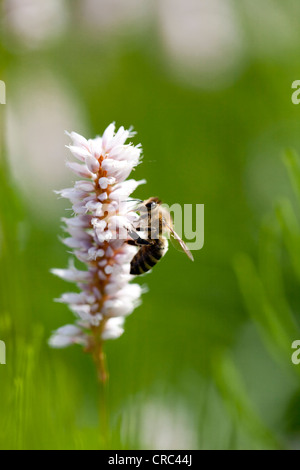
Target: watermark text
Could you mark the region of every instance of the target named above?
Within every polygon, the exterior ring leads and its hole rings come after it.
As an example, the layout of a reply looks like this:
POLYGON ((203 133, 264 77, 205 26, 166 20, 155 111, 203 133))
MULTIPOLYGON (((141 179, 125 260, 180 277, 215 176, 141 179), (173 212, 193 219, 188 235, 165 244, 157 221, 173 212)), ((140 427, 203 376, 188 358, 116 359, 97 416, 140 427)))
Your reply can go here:
POLYGON ((6 86, 4 81, 0 80, 0 104, 6 104, 6 86))
POLYGON ((0 340, 0 364, 6 364, 6 346, 4 341, 0 340))

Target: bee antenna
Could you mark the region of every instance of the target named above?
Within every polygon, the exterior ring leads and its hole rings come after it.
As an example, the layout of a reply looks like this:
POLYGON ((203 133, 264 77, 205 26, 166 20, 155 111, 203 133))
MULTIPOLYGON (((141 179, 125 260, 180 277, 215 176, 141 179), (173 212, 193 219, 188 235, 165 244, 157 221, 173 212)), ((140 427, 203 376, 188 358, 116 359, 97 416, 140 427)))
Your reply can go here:
POLYGON ((140 199, 136 199, 130 198, 132 199, 128 199, 123 202, 129 202, 133 201, 144 202, 140 199))

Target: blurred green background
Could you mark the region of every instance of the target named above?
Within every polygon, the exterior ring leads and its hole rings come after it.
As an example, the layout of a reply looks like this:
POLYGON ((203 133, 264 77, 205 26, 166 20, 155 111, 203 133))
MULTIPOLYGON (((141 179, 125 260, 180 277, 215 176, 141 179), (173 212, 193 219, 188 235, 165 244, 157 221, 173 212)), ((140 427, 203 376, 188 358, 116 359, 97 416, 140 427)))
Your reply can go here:
POLYGON ((0 449, 247 449, 300 448, 300 367, 291 363, 292 341, 299 339, 300 269, 299 187, 300 107, 291 103, 292 81, 299 79, 300 5, 297 0, 159 0, 69 0, 7 0, 1 3, 0 79, 6 82, 6 105, 0 105, 0 260, 1 264, 0 335, 7 348, 6 365, 0 365, 0 449), (106 343, 109 372, 110 441, 104 441, 98 415, 98 386, 92 359, 78 347, 51 351, 46 342, 53 330, 74 320, 66 306, 52 301, 73 287, 49 274, 52 267, 66 267, 69 256, 58 237, 63 234, 60 219, 70 206, 52 191, 73 185, 74 177, 64 166, 69 156, 64 130, 75 131, 93 139, 112 121, 138 131, 134 143, 142 142, 144 157, 133 176, 148 182, 135 192, 137 197, 158 196, 167 203, 205 204, 205 243, 203 249, 194 253, 195 263, 171 247, 163 262, 139 282, 149 287, 141 306, 127 319, 123 337, 106 343))

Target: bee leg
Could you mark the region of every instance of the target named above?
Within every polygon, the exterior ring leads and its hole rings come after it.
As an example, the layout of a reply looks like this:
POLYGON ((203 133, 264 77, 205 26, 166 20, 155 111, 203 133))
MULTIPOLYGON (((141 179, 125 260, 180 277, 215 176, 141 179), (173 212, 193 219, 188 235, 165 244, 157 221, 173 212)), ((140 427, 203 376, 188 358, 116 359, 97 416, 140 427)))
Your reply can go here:
MULTIPOLYGON (((134 229, 136 232, 145 231, 143 230, 145 229, 140 226, 135 226, 134 229)), ((135 232, 133 231, 132 231, 133 233, 135 232)))
POLYGON ((130 231, 129 233, 128 231, 129 236, 133 239, 132 240, 128 240, 127 243, 133 245, 137 246, 144 245, 149 245, 151 244, 149 241, 142 238, 135 232, 134 231, 130 231))
POLYGON ((127 240, 127 244, 134 246, 138 246, 138 245, 135 240, 127 240))

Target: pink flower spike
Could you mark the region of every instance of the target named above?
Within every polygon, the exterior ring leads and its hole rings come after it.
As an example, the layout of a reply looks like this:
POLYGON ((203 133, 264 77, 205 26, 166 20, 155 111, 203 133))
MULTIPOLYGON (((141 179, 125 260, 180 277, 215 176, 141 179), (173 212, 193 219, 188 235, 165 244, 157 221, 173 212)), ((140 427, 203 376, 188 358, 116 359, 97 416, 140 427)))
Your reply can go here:
POLYGON ((75 283, 80 292, 68 293, 62 295, 58 302, 67 303, 75 316, 74 325, 67 325, 55 331, 49 341, 50 347, 61 348, 74 344, 81 344, 93 357, 97 367, 99 379, 104 382, 107 378, 103 360, 103 344, 106 340, 119 338, 124 330, 124 318, 133 312, 140 301, 142 290, 138 284, 130 284, 134 277, 130 272, 130 263, 138 248, 128 244, 127 230, 131 229, 133 221, 138 218, 129 195, 146 180, 137 181, 133 179, 125 181, 131 171, 140 162, 141 148, 124 142, 134 134, 130 130, 126 130, 122 127, 115 133, 115 123, 111 123, 100 137, 88 140, 74 132, 68 133, 73 142, 68 147, 75 158, 82 163, 67 161, 66 166, 82 179, 75 182, 74 187, 56 192, 62 197, 69 198, 74 212, 73 217, 62 219, 66 226, 65 230, 69 235, 62 241, 84 267, 78 268, 71 263, 67 269, 53 269, 52 273, 66 281, 75 283), (119 236, 125 229, 125 236, 119 236))

